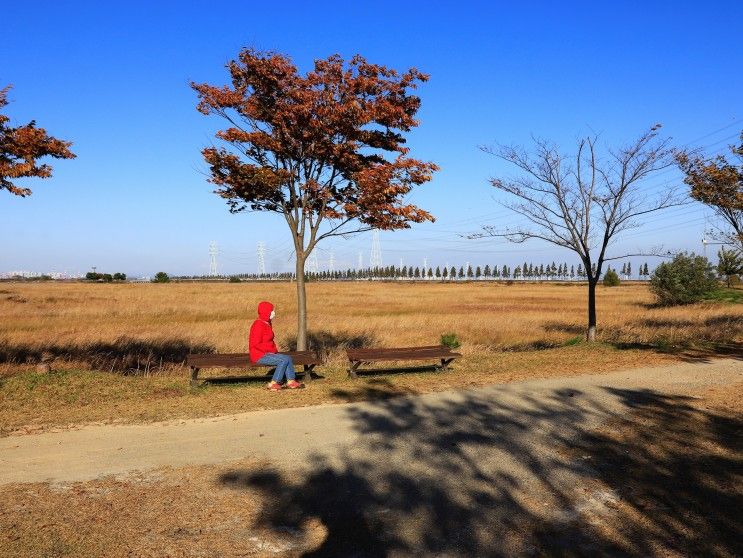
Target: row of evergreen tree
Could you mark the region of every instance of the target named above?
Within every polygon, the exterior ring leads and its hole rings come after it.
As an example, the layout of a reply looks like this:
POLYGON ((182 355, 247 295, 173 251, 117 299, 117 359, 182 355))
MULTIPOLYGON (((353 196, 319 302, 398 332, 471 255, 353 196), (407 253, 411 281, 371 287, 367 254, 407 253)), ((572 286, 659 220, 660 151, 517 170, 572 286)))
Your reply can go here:
MULTIPOLYGON (((332 271, 306 272, 307 279, 311 281, 381 279, 416 280, 440 280, 444 281, 475 280, 584 280, 587 276, 582 264, 568 266, 567 263, 535 264, 525 262, 513 268, 507 265, 484 266, 436 267, 391 266, 370 268, 358 270, 352 269, 332 271)), ((295 274, 288 272, 265 274, 238 274, 231 277, 243 280, 292 280, 295 274)), ((627 262, 621 267, 621 278, 631 279, 633 272, 631 263, 627 262)), ((638 278, 645 279, 650 275, 648 263, 640 264, 638 278)), ((215 279, 212 277, 202 276, 189 279, 215 279)))

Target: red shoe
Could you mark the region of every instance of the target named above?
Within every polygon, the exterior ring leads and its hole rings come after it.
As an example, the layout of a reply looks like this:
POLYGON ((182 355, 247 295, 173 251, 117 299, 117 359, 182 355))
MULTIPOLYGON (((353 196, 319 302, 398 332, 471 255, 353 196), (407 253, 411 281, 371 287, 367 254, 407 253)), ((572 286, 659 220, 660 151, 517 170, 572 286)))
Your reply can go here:
POLYGON ((279 391, 282 389, 282 385, 279 383, 272 380, 272 381, 268 383, 267 388, 268 390, 275 391, 279 391))
POLYGON ((291 389, 301 389, 305 387, 302 383, 298 382, 295 380, 289 380, 285 385, 286 388, 291 389))

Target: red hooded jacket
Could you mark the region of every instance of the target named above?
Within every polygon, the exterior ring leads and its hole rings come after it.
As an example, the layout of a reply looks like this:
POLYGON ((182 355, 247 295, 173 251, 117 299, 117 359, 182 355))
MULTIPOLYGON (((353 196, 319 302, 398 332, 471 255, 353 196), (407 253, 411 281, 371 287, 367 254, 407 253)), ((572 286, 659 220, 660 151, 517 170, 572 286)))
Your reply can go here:
POLYGON ((274 334, 270 319, 270 315, 274 308, 273 304, 267 301, 259 302, 258 309, 259 319, 255 320, 250 328, 249 339, 249 350, 251 362, 255 363, 267 353, 279 353, 274 341, 274 334))

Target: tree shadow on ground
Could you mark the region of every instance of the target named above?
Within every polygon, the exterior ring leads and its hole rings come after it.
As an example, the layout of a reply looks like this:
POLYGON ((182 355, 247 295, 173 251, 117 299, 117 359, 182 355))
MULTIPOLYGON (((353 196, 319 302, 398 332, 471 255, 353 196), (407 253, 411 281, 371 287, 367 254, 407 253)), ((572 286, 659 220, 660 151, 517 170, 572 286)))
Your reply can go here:
POLYGON ((576 335, 584 335, 586 332, 586 327, 576 324, 571 324, 566 322, 552 321, 544 324, 542 327, 546 332, 561 332, 576 335))
POLYGON ((633 338, 631 333, 614 332, 614 334, 609 333, 608 343, 621 350, 631 349, 644 350, 673 355, 686 362, 707 362, 719 357, 743 358, 743 344, 739 341, 743 332, 743 314, 724 314, 696 320, 681 318, 648 318, 636 320, 629 324, 653 329, 652 337, 641 342, 624 340, 633 338))
POLYGON ((211 345, 178 338, 173 338, 156 340, 131 338, 123 336, 111 342, 98 341, 87 343, 66 343, 12 344, 6 341, 0 341, 0 363, 35 364, 43 361, 56 359, 65 361, 84 362, 94 369, 121 372, 125 374, 134 374, 155 371, 163 367, 184 364, 188 353, 213 353, 216 349, 211 345))
POLYGON ((675 318, 646 318, 648 319, 636 320, 638 324, 645 327, 656 328, 671 328, 692 327, 698 324, 695 321, 691 320, 675 318))
POLYGON ((370 378, 362 384, 356 384, 350 389, 343 389, 343 388, 331 390, 331 394, 334 398, 349 402, 365 401, 387 399, 404 395, 412 395, 417 392, 409 388, 398 385, 385 378, 370 378))
MULTIPOLYGON (((373 363, 367 363, 364 367, 356 370, 357 374, 364 377, 371 377, 383 375, 387 376, 392 375, 414 373, 420 373, 443 372, 441 366, 437 364, 422 365, 391 366, 387 363, 385 364, 373 363)), ((449 365, 450 370, 455 366, 449 365)))
POLYGON ((528 352, 553 349, 564 346, 566 342, 552 340, 540 339, 532 341, 505 345, 499 349, 503 352, 528 352))
POLYGON ((724 314, 722 315, 715 316, 705 319, 704 325, 710 327, 724 327, 734 333, 743 331, 743 314, 724 314))
POLYGON ((328 532, 319 547, 305 551, 304 556, 502 556, 525 555, 564 556, 617 555, 651 556, 667 553, 702 556, 734 556, 742 553, 740 512, 743 508, 741 442, 743 421, 693 406, 691 399, 644 390, 605 389, 611 397, 599 400, 589 392, 556 389, 537 397, 528 391, 506 392, 497 400, 481 391, 448 395, 446 399, 396 398, 350 407, 348 412, 359 438, 351 446, 339 449, 337 456, 315 457, 304 471, 283 472, 279 469, 233 471, 220 476, 221 485, 262 494, 263 508, 257 520, 260 526, 280 531, 304 532, 308 518, 317 518, 328 532), (610 425, 596 429, 606 419, 610 425))
MULTIPOLYGON (((242 384, 258 382, 268 382, 275 372, 275 368, 265 368, 265 372, 246 375, 235 375, 232 373, 223 375, 204 377, 199 376, 199 380, 205 384, 219 385, 232 384, 242 384)), ((298 379, 302 379, 306 377, 306 372, 300 368, 295 367, 295 373, 298 379)), ((326 377, 314 370, 311 373, 312 379, 323 379, 326 377)), ((202 370, 209 370, 208 366, 202 370)))
POLYGON ((693 363, 708 363, 718 358, 732 358, 738 360, 743 360, 743 343, 731 342, 704 343, 672 344, 663 342, 653 343, 625 342, 615 342, 610 344, 620 350, 643 350, 672 355, 684 362, 693 363))

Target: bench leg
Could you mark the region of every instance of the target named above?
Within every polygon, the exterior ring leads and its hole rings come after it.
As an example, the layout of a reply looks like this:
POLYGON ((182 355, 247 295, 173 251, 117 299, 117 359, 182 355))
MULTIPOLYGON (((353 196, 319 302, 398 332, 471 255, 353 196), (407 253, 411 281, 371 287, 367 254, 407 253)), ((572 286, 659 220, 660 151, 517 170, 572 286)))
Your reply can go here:
POLYGON ((360 365, 361 365, 361 361, 353 361, 347 371, 350 378, 354 379, 358 378, 357 370, 360 365))
POLYGON ((198 374, 200 369, 192 366, 191 371, 190 385, 193 389, 194 388, 198 386, 198 374))
POLYGON ((305 378, 310 377, 315 366, 314 364, 309 365, 305 364, 306 365, 303 365, 304 372, 304 376, 305 378))
POLYGON ((441 364, 440 368, 445 371, 448 370, 448 367, 450 363, 454 360, 454 358, 450 358, 446 359, 442 358, 441 360, 441 364))

